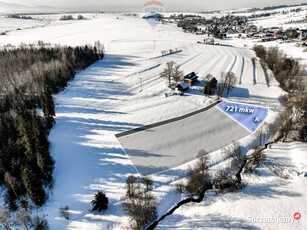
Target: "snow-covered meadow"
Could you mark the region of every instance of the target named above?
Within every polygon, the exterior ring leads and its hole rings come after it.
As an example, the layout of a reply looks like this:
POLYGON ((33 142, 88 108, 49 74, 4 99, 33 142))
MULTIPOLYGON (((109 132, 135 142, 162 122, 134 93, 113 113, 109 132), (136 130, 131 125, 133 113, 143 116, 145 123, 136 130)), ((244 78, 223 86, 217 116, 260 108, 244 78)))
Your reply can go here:
MULTIPOLYGON (((56 110, 56 125, 52 130, 49 138, 52 145, 52 155, 56 161, 55 184, 49 200, 41 211, 47 216, 51 229, 124 229, 128 224, 128 217, 124 215, 121 209, 121 202, 125 192, 125 181, 129 175, 138 173, 116 138, 115 134, 135 128, 182 115, 205 107, 214 102, 216 97, 207 98, 201 95, 199 86, 195 86, 182 97, 178 95, 165 98, 168 91, 165 81, 158 76, 168 61, 175 61, 185 73, 195 71, 201 78, 210 73, 218 79, 221 72, 232 70, 239 79, 239 83, 226 100, 257 105, 270 108, 268 122, 273 122, 280 107, 280 100, 283 92, 274 81, 268 86, 264 72, 258 62, 254 71, 251 59, 255 54, 250 48, 242 46, 238 47, 216 46, 197 44, 201 37, 183 32, 173 24, 161 25, 153 28, 144 20, 138 17, 119 14, 87 14, 87 20, 60 23, 54 19, 54 23, 50 23, 43 26, 24 30, 13 30, 7 35, 0 37, 0 45, 27 43, 40 40, 54 44, 71 45, 90 44, 99 39, 105 46, 106 50, 105 58, 77 75, 65 90, 55 96, 56 110), (109 198, 109 209, 102 213, 89 213, 90 203, 98 189, 104 191, 109 198), (69 205, 71 217, 69 221, 63 219, 58 210, 66 205, 69 205), (161 57, 161 50, 177 49, 183 52, 161 57)), ((181 208, 159 225, 160 229, 180 228, 185 229, 302 229, 306 224, 306 219, 302 219, 294 225, 280 225, 247 222, 247 216, 280 215, 284 216, 293 215, 295 211, 300 211, 303 217, 307 215, 306 208, 306 178, 302 173, 307 171, 306 154, 307 145, 301 144, 288 145, 280 144, 267 151, 269 159, 285 167, 290 166, 294 169, 289 173, 290 179, 284 180, 272 175, 265 169, 260 169, 260 176, 244 176, 248 184, 242 192, 216 196, 212 194, 198 205, 192 204, 181 208)), ((163 214, 175 203, 182 199, 174 190, 176 182, 184 177, 188 166, 195 162, 191 162, 176 168, 151 176, 154 181, 154 193, 159 202, 158 211, 159 216, 163 214)), ((209 154, 213 173, 227 164, 219 150, 209 154)), ((250 146, 255 137, 249 135, 238 141, 245 147, 250 146)), ((242 44, 242 41, 233 39, 232 44, 242 44)), ((16 24, 10 28, 21 27, 16 24)), ((220 130, 228 135, 227 130, 220 130)))

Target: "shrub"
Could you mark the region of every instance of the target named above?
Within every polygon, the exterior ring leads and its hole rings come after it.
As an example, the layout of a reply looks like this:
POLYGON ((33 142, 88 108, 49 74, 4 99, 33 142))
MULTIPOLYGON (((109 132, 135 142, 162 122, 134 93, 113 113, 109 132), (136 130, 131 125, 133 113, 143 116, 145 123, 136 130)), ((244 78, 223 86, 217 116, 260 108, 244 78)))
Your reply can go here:
POLYGON ((234 192, 239 190, 242 188, 242 184, 238 182, 237 178, 233 175, 231 174, 229 169, 225 171, 227 172, 220 171, 215 177, 213 181, 214 188, 216 189, 218 193, 230 192, 234 192))
POLYGON ((122 204, 123 210, 130 218, 130 225, 131 229, 139 230, 144 229, 147 224, 153 221, 157 218, 157 203, 154 197, 151 193, 152 187, 152 181, 148 178, 144 178, 129 176, 127 179, 126 184, 127 190, 125 199, 122 204))
POLYGON ((108 199, 105 193, 104 193, 100 191, 98 191, 95 195, 95 199, 91 202, 93 206, 91 210, 92 211, 97 211, 101 212, 103 210, 107 210, 108 206, 108 199))
POLYGON ((69 206, 65 206, 64 208, 60 208, 60 214, 65 218, 63 219, 69 220, 70 219, 69 210, 69 206))
POLYGON ((178 182, 176 185, 176 192, 180 193, 178 194, 183 194, 185 191, 185 184, 182 182, 178 182))
POLYGON ((259 165, 263 163, 267 160, 262 150, 263 149, 259 149, 259 146, 257 142, 256 142, 253 147, 254 151, 252 155, 252 158, 248 160, 247 161, 244 167, 243 172, 246 173, 250 173, 254 172, 257 167, 259 167, 259 165))
POLYGON ((209 160, 208 156, 204 156, 204 157, 199 158, 196 164, 193 168, 189 168, 188 172, 187 173, 187 179, 186 190, 190 196, 198 195, 196 196, 198 196, 208 188, 210 183, 209 179, 208 168, 208 160, 209 160))
POLYGON ((80 20, 84 19, 84 16, 80 15, 78 15, 77 19, 80 20))
POLYGON ((62 20, 73 20, 73 19, 72 15, 64 15, 59 19, 62 20))
POLYGON ((47 230, 49 229, 48 222, 44 219, 38 216, 35 216, 32 221, 32 225, 34 230, 47 230))
POLYGON ((255 45, 253 48, 257 56, 262 59, 265 59, 267 54, 267 51, 265 47, 261 45, 255 45))

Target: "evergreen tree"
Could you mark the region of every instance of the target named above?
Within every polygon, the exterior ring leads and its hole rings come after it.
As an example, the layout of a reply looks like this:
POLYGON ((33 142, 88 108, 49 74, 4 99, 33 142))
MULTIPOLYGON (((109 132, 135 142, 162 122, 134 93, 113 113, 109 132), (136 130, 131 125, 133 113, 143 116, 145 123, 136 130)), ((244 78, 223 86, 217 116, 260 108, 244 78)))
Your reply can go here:
POLYGON ((33 112, 32 119, 33 139, 34 137, 35 153, 36 161, 37 165, 41 171, 44 176, 44 178, 47 182, 51 182, 52 178, 52 174, 54 166, 54 162, 49 153, 49 140, 48 142, 46 131, 45 131, 40 119, 41 118, 36 115, 35 109, 33 112))
POLYGON ((28 160, 32 160, 34 157, 34 144, 32 140, 32 138, 31 125, 28 124, 30 123, 23 120, 21 120, 18 128, 20 139, 19 137, 18 143, 22 145, 23 146, 25 150, 24 152, 28 159, 28 160))
POLYGON ((108 199, 105 193, 104 193, 100 191, 99 190, 97 194, 95 194, 95 198, 92 202, 93 207, 92 207, 91 211, 97 211, 101 212, 102 210, 106 210, 108 207, 108 199))
POLYGON ((22 171, 22 180, 27 192, 27 193, 31 199, 37 206, 41 206, 44 204, 46 197, 46 195, 41 183, 37 176, 31 168, 33 167, 25 166, 25 167, 22 171))
POLYGON ((48 87, 46 86, 45 85, 44 91, 40 99, 41 106, 46 120, 46 125, 47 129, 51 129, 54 124, 55 109, 51 93, 48 87))

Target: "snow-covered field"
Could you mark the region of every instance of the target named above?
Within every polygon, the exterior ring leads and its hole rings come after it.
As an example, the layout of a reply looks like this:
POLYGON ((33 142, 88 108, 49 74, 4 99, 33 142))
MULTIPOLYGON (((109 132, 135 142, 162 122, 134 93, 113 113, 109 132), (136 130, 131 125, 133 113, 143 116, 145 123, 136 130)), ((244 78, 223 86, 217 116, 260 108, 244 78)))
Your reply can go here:
MULTIPOLYGON (((226 100, 262 106, 270 109, 268 121, 273 122, 280 105, 280 97, 284 94, 275 81, 268 86, 261 66, 257 63, 255 72, 256 84, 254 84, 253 66, 251 59, 255 54, 252 50, 242 47, 233 47, 202 45, 195 42, 201 37, 184 33, 174 25, 159 25, 154 29, 143 19, 115 14, 103 14, 89 20, 49 24, 43 27, 11 32, 5 36, 1 36, 0 45, 26 43, 41 40, 55 44, 70 45, 87 44, 99 40, 106 45, 106 57, 79 74, 64 91, 55 96, 57 122, 50 135, 53 156, 56 162, 54 189, 47 204, 42 210, 46 214, 52 230, 60 229, 124 229, 128 224, 128 217, 121 212, 121 202, 125 192, 125 180, 131 174, 136 174, 136 170, 116 138, 114 134, 145 125, 172 118, 203 108, 214 102, 216 97, 207 98, 200 94, 199 86, 195 86, 183 96, 164 96, 168 91, 164 80, 158 76, 168 61, 175 61, 186 74, 194 70, 201 78, 210 73, 218 79, 221 72, 232 70, 241 81, 226 100), (104 191, 109 198, 109 209, 102 213, 89 213, 90 203, 98 189, 104 191), (67 204, 72 212, 69 222, 60 217, 59 209, 67 204), (183 50, 179 53, 160 57, 162 50, 172 49, 183 50)), ((269 174, 266 169, 260 169, 262 176, 247 176, 243 178, 249 185, 241 192, 227 195, 211 196, 200 204, 184 206, 160 224, 160 229, 167 229, 177 227, 183 229, 254 229, 258 228, 269 229, 303 229, 306 214, 306 179, 302 176, 291 172, 291 179, 285 180, 269 174), (300 211, 303 217, 300 222, 293 225, 254 224, 245 222, 247 216, 284 215, 293 215, 295 211, 300 211)), ((189 163, 153 176, 154 184, 154 193, 160 203, 158 208, 159 216, 165 213, 173 204, 182 198, 173 191, 176 181, 182 179, 188 166, 194 162, 189 163)), ((296 171, 306 172, 306 145, 297 144, 292 146, 277 144, 268 153, 271 159, 286 166, 291 164, 296 171), (297 154, 296 149, 301 149, 297 154)), ((219 150, 209 154, 213 171, 225 167, 224 157, 219 150)), ((241 144, 246 147, 250 146, 255 137, 247 136, 240 140, 241 144)))
MULTIPOLYGON (((58 20, 64 15, 69 15, 67 14, 49 14, 47 13, 43 14, 25 15, 32 18, 33 19, 30 19, 7 18, 7 14, 1 13, 1 10, 0 13, 0 32, 6 32, 9 36, 12 32, 16 31, 20 32, 20 30, 26 30, 25 33, 31 33, 31 31, 26 31, 29 29, 34 29, 40 27, 45 27, 49 25, 53 26, 78 23, 80 21, 76 20, 79 14, 71 14, 75 20, 71 20, 65 21, 58 20)), ((96 14, 92 14, 86 13, 88 14, 83 14, 85 17, 84 21, 89 20, 96 17, 96 14)))

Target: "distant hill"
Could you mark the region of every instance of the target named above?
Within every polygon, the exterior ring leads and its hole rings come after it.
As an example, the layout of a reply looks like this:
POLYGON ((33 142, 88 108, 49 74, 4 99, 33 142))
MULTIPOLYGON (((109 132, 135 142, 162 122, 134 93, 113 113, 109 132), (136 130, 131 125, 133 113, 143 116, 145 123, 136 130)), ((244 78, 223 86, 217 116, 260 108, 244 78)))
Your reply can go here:
POLYGON ((25 5, 10 3, 0 1, 0 13, 48 13, 46 12, 50 13, 57 12, 65 10, 67 11, 69 9, 63 8, 59 8, 47 6, 38 6, 30 7, 25 5))
POLYGON ((25 9, 30 8, 24 5, 9 3, 0 1, 0 10, 2 11, 18 9, 25 9))
POLYGON ((303 3, 301 4, 285 5, 271 6, 265 7, 261 9, 262 8, 252 8, 248 10, 251 12, 253 12, 263 10, 272 10, 286 8, 293 7, 297 7, 306 6, 307 4, 307 3, 303 3))

